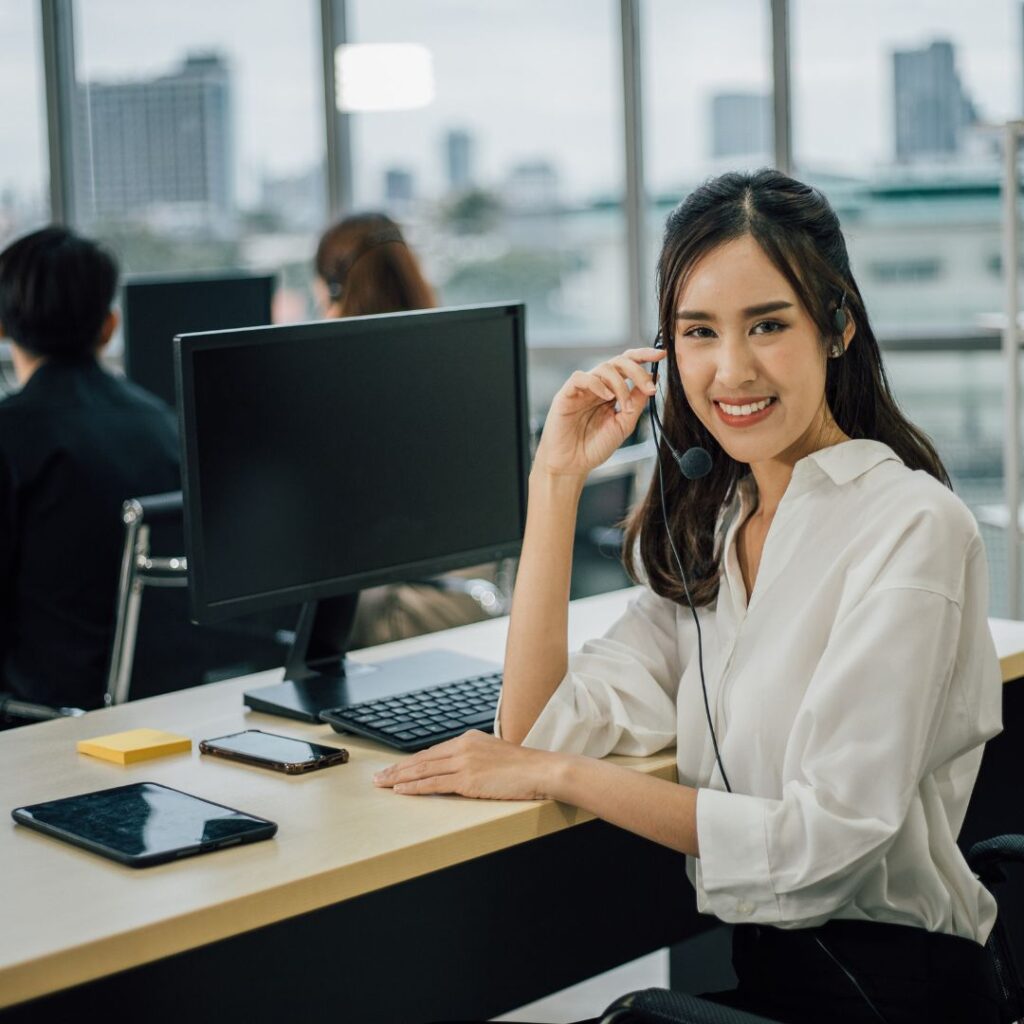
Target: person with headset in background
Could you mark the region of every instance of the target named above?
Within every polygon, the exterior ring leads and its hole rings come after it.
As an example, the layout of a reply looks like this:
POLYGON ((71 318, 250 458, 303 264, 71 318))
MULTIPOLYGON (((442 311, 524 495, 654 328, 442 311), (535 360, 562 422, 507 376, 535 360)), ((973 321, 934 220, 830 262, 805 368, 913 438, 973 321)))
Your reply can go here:
MULTIPOLYGON (((398 225, 386 215, 372 212, 350 215, 330 227, 320 238, 315 259, 316 276, 314 286, 323 317, 332 318, 399 312, 436 307, 436 299, 398 225)), ((359 648, 440 630, 487 618, 486 614, 470 595, 444 590, 423 581, 368 588, 360 594, 349 646, 359 648)), ((475 566, 450 575, 494 581, 495 566, 475 566)))
POLYGON ((836 215, 821 192, 773 170, 712 178, 669 215, 658 267, 660 344, 633 350, 571 377, 554 399, 531 473, 528 521, 514 596, 495 738, 475 731, 402 760, 374 780, 401 793, 455 793, 487 799, 559 799, 684 853, 699 910, 731 923, 738 988, 704 997, 784 1022, 966 1022, 992 1024, 1001 1019, 994 965, 984 945, 996 919, 996 901, 970 870, 956 843, 987 740, 1001 732, 1001 673, 987 621, 988 570, 979 531, 927 437, 901 414, 891 394, 836 215), (627 529, 626 565, 645 588, 604 636, 567 655, 568 579, 575 511, 584 477, 614 451, 648 406, 655 424, 658 368, 665 383, 657 470, 627 529), (650 755, 676 744, 678 784, 598 760, 608 754, 650 755))

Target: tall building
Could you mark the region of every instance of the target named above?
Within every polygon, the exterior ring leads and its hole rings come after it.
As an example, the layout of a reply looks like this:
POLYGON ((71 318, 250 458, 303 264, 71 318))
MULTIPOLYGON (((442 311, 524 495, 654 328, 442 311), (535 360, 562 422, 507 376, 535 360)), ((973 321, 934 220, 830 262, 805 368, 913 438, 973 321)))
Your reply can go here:
POLYGON ((445 134, 445 148, 448 186, 449 191, 458 192, 465 191, 473 187, 474 182, 473 177, 472 159, 474 142, 472 136, 464 130, 451 130, 445 134))
POLYGON ((961 151, 965 129, 976 122, 977 116, 973 104, 962 87, 955 65, 955 48, 947 41, 936 41, 924 49, 893 52, 894 74, 895 148, 897 161, 904 162, 920 158, 950 157, 961 151))
POLYGON ((384 194, 387 204, 410 202, 414 197, 414 176, 412 172, 404 168, 393 167, 385 169, 384 180, 384 194))
POLYGON ((189 55, 178 70, 158 78, 131 81, 82 83, 77 93, 75 186, 78 211, 98 219, 134 216, 152 220, 180 220, 183 226, 215 226, 229 218, 234 208, 231 89, 230 72, 226 60, 218 53, 189 55))
POLYGON ((711 102, 712 154, 713 158, 730 157, 750 157, 767 158, 773 149, 771 98, 767 95, 752 93, 729 93, 713 95, 711 102))

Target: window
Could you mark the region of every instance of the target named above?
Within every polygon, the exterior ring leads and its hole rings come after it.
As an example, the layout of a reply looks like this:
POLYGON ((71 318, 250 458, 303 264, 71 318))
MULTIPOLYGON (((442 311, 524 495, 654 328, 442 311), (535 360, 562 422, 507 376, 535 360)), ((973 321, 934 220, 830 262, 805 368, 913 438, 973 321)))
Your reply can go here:
POLYGON ((726 0, 712 5, 674 0, 646 0, 641 9, 644 122, 644 159, 648 204, 646 261, 649 271, 651 301, 645 304, 648 331, 655 328, 654 271, 666 217, 673 207, 707 177, 733 169, 748 170, 774 164, 773 141, 770 8, 766 0, 726 0))
POLYGON ((822 187, 836 205, 846 232, 853 266, 880 335, 958 329, 974 331, 979 315, 1002 309, 1001 283, 986 267, 990 254, 1000 249, 1001 122, 1019 115, 1021 99, 1021 6, 1011 0, 988 0, 970 7, 946 0, 871 0, 843 10, 839 32, 834 5, 795 0, 791 7, 794 149, 797 174, 822 187))
POLYGON ((33 0, 8 0, 0 6, 0 94, 5 99, 0 107, 0 135, 4 143, 0 151, 0 249, 16 236, 41 226, 49 219, 48 171, 45 99, 43 82, 38 3, 33 0))
POLYGON ((74 192, 78 226, 106 240, 119 254, 125 271, 181 271, 241 267, 281 272, 276 317, 301 320, 313 312, 309 290, 316 239, 325 221, 324 128, 318 7, 315 2, 287 3, 282 0, 182 0, 173 6, 129 4, 121 0, 90 0, 74 6, 77 88, 74 100, 74 192))
MULTIPOLYGON (((527 335, 532 346, 623 345, 626 333, 625 223, 621 204, 624 179, 618 5, 610 0, 565 0, 555 5, 538 0, 434 0, 351 0, 347 33, 352 43, 411 43, 426 48, 433 66, 435 98, 421 108, 353 113, 351 120, 356 208, 384 208, 405 226, 431 280, 445 304, 513 299, 528 302, 527 335)), ((532 371, 545 361, 540 352, 530 359, 532 371)))

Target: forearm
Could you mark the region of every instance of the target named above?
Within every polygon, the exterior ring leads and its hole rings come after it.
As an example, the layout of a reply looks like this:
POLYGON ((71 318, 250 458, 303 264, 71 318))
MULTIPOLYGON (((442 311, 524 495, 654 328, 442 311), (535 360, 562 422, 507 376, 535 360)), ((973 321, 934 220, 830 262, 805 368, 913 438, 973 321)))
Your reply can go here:
POLYGON ((555 476, 535 471, 531 476, 526 531, 516 579, 505 658, 500 724, 503 738, 517 743, 521 742, 565 674, 568 662, 568 609, 573 543, 577 510, 583 481, 579 477, 555 476))
POLYGON ((553 778, 549 794, 552 798, 581 808, 610 823, 679 851, 696 857, 700 857, 696 821, 697 789, 647 775, 603 760, 573 755, 561 755, 552 767, 553 778))

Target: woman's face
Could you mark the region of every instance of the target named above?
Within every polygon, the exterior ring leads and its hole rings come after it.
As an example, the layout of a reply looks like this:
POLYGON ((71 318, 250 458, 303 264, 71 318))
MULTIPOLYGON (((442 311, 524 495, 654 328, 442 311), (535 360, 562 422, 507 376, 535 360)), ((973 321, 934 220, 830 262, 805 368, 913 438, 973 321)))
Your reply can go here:
POLYGON ((698 418, 733 459, 749 464, 778 459, 791 463, 822 445, 835 426, 824 399, 826 356, 817 327, 786 280, 751 236, 746 235, 719 246, 698 261, 676 300, 675 354, 686 397, 698 418))

